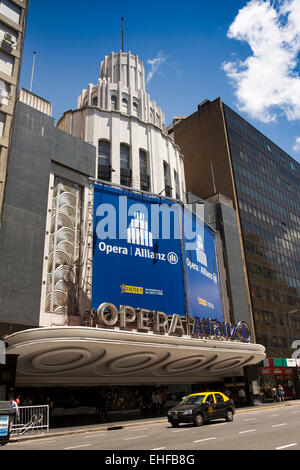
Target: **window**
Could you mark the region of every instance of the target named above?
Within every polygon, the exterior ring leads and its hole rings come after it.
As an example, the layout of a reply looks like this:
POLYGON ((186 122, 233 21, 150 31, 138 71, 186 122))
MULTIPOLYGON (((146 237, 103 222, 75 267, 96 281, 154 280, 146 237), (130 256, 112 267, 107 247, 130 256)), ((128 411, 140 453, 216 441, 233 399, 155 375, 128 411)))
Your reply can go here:
POLYGON ((121 144, 120 147, 120 181, 121 185, 127 186, 131 186, 131 179, 130 158, 130 150, 129 146, 125 144, 121 144))
POLYGON ((130 151, 129 147, 125 144, 121 144, 120 147, 120 167, 124 169, 129 169, 130 165, 130 151))
POLYGON ((164 168, 164 173, 165 195, 168 197, 172 197, 172 189, 170 185, 170 168, 168 163, 164 162, 163 164, 164 168))
POLYGON ((6 115, 0 112, 0 137, 4 136, 3 135, 6 118, 6 115))
POLYGON ((140 174, 141 176, 145 176, 147 173, 147 155, 145 151, 141 149, 139 151, 140 170, 140 174))
POLYGON ((113 95, 111 97, 111 109, 113 110, 117 110, 118 104, 117 96, 113 95))
POLYGON ((7 54, 4 52, 0 51, 0 71, 6 74, 7 75, 12 76, 14 64, 14 59, 11 55, 7 54))
POLYGON ((105 140, 99 140, 98 145, 98 150, 99 164, 104 165, 110 165, 110 142, 109 142, 105 140))
POLYGON ((11 1, 9 0, 2 0, 0 3, 0 13, 16 23, 19 24, 21 15, 21 8, 11 1))
POLYGON ((93 97, 92 101, 92 105, 95 106, 99 105, 98 104, 98 98, 97 97, 93 97))
POLYGON ((148 163, 147 154, 145 150, 140 149, 139 152, 140 175, 140 189, 147 191, 149 191, 150 187, 150 184, 148 172, 148 163))
POLYGON ((180 191, 179 178, 178 174, 175 169, 174 172, 174 179, 175 183, 176 199, 180 199, 180 191))
POLYGON ((132 113, 134 116, 138 116, 138 104, 137 102, 133 102, 132 113))
POLYGON ((212 403, 212 404, 214 403, 214 399, 212 394, 209 394, 211 395, 207 395, 209 396, 207 397, 205 402, 208 403, 212 403))
POLYGON ((110 153, 110 142, 105 140, 99 140, 98 145, 98 178, 103 180, 110 181, 111 179, 110 153))
POLYGON ((217 393, 215 393, 216 404, 217 403, 223 403, 224 401, 222 395, 221 395, 217 393))
POLYGON ((127 98, 122 98, 122 112, 126 113, 127 115, 128 113, 128 102, 127 98))

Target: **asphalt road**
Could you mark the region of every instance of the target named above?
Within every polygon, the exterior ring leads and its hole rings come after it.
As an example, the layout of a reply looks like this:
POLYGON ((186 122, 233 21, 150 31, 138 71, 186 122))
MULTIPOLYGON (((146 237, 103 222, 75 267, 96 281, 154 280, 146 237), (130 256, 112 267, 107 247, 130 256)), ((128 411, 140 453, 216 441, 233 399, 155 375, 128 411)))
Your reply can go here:
POLYGON ((1 448, 1 450, 64 450, 68 451, 85 450, 155 450, 169 451, 190 450, 194 451, 207 450, 300 450, 300 406, 290 406, 251 410, 235 414, 234 421, 228 423, 223 420, 216 420, 197 428, 192 425, 183 424, 178 428, 172 428, 169 423, 144 424, 139 426, 109 431, 86 432, 79 435, 51 436, 43 438, 36 438, 28 441, 12 442, 1 448))

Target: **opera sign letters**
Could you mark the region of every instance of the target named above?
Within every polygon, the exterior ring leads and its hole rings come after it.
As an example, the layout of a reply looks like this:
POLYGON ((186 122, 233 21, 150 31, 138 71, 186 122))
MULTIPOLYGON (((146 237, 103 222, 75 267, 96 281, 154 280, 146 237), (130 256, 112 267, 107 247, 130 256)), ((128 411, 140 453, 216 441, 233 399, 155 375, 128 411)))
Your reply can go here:
POLYGON ((121 305, 119 312, 115 305, 108 302, 103 302, 99 307, 97 311, 97 326, 102 327, 111 328, 118 327, 122 330, 130 330, 135 329, 139 332, 145 333, 152 332, 155 334, 174 336, 190 336, 194 338, 204 338, 226 340, 233 340, 248 343, 251 341, 251 331, 249 326, 244 320, 237 324, 204 318, 197 317, 184 317, 178 314, 168 315, 160 311, 152 311, 145 309, 121 305))

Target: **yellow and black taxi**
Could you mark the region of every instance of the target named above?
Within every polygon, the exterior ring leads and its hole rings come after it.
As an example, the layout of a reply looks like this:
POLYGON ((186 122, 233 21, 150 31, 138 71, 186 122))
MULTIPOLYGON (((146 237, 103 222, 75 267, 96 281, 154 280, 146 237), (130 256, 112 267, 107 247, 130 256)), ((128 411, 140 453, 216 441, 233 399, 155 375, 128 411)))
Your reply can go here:
POLYGON ((168 413, 168 420, 173 427, 178 427, 180 423, 193 423, 197 426, 200 426, 206 422, 214 419, 223 418, 227 421, 233 421, 233 417, 235 412, 235 406, 233 401, 221 392, 206 392, 204 393, 196 393, 186 396, 177 406, 170 409, 168 413))

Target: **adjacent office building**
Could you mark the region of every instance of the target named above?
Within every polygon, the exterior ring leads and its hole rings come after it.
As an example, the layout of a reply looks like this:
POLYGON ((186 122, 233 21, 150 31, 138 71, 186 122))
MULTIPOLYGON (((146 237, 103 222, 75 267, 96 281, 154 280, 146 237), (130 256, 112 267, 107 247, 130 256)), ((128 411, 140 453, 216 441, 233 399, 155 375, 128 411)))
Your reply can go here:
MULTIPOLYGON (((244 277, 248 292, 248 300, 255 328, 256 342, 265 345, 268 358, 291 358, 293 353, 292 342, 300 338, 300 209, 299 199, 300 165, 295 160, 225 104, 219 98, 212 102, 207 100, 198 106, 198 111, 188 117, 175 119, 169 131, 174 134, 175 141, 179 146, 185 157, 185 170, 187 190, 203 198, 208 198, 219 192, 232 200, 235 208, 239 227, 240 242, 244 259, 244 277)), ((275 361, 272 366, 283 365, 275 361)))
POLYGON ((21 63, 26 23, 28 3, 28 0, 4 0, 0 2, 0 227, 6 181, 12 125, 17 97, 21 63))

